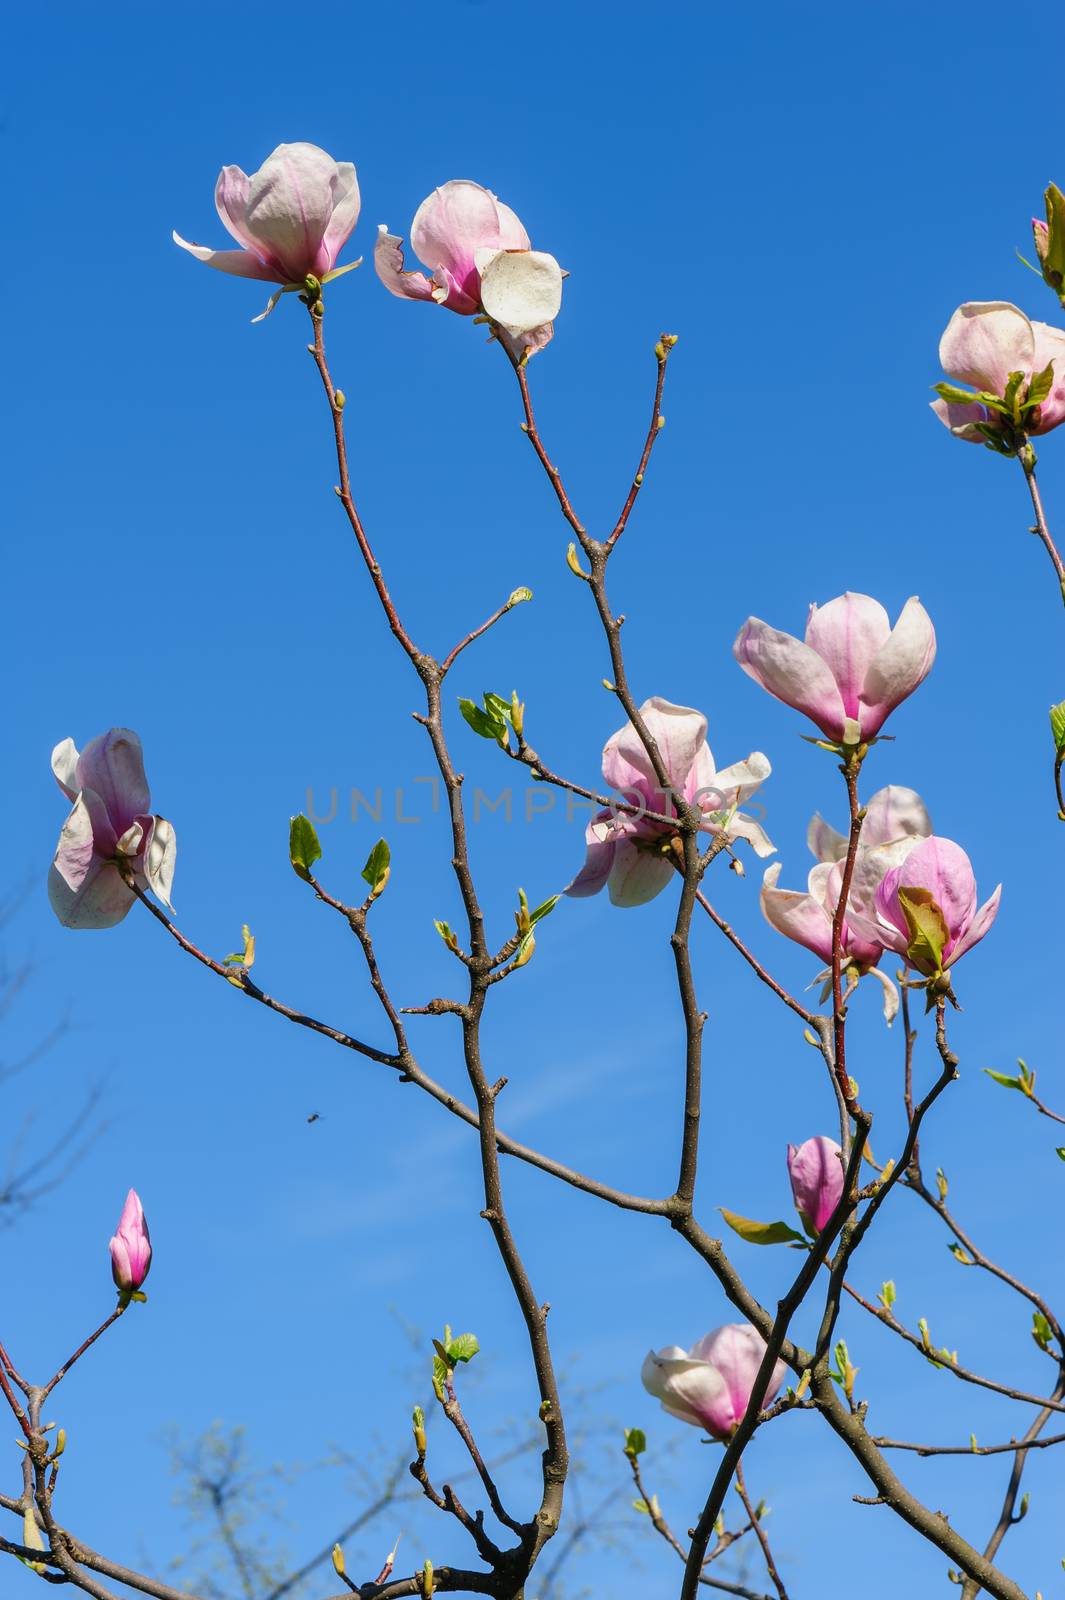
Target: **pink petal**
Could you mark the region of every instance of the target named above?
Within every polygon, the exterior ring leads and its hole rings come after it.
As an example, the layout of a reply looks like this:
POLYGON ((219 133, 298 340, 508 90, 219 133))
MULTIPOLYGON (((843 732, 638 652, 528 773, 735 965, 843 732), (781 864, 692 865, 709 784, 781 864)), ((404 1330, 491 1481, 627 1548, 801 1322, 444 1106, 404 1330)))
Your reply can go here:
MULTIPOLYGON (((656 743, 672 787, 678 794, 682 793, 706 739, 707 721, 702 713, 655 696, 645 701, 639 710, 648 731, 656 743)), ((628 722, 607 741, 604 749, 602 770, 605 780, 616 790, 637 789, 656 798, 649 809, 666 810, 650 760, 635 727, 628 722)))
POLYGON ((72 889, 54 865, 50 870, 48 884, 49 901, 59 921, 65 926, 77 929, 99 929, 112 927, 123 919, 135 901, 135 897, 122 880, 115 865, 95 858, 77 890, 72 889))
MULTIPOLYGON (((815 953, 823 960, 830 960, 832 952, 832 921, 821 897, 813 893, 783 890, 776 887, 782 864, 778 862, 769 867, 764 874, 760 900, 761 908, 766 919, 777 931, 815 953)), ((811 873, 811 890, 815 884, 811 873)))
POLYGON ((374 252, 374 266, 379 279, 392 294, 398 297, 416 300, 430 300, 434 298, 433 286, 423 272, 404 270, 403 239, 389 233, 383 223, 379 227, 374 252))
POLYGON ((411 244, 421 261, 431 269, 442 267, 450 273, 458 286, 476 302, 480 301, 480 282, 474 259, 476 250, 483 247, 501 248, 501 217, 496 197, 480 185, 468 180, 450 180, 427 197, 418 208, 411 226, 411 244))
POLYGON ((829 668, 838 686, 846 716, 858 719, 861 693, 870 664, 889 637, 891 631, 888 615, 881 605, 869 596, 847 592, 821 607, 811 606, 805 637, 806 644, 817 653, 829 668))
POLYGON ((860 835, 860 847, 865 849, 906 837, 926 837, 932 834, 931 822, 923 801, 916 791, 903 786, 889 785, 876 792, 868 803, 860 835))
POLYGON ((78 788, 94 791, 102 800, 116 835, 121 835, 138 816, 149 812, 150 794, 144 770, 142 747, 138 735, 128 728, 114 728, 90 741, 81 753, 77 765, 78 788))
POLYGON ((1009 302, 975 302, 962 305, 954 313, 941 339, 939 353, 943 369, 953 380, 1000 395, 1004 393, 1011 371, 1032 372, 1035 345, 1032 325, 1022 311, 1009 302))
POLYGON ((977 424, 988 423, 997 427, 993 414, 980 403, 965 404, 938 399, 930 403, 930 407, 938 418, 956 438, 984 446, 988 440, 977 424))
POLYGON ((930 617, 916 597, 911 597, 906 603, 890 636, 874 658, 867 672, 863 689, 860 722, 863 737, 871 737, 877 733, 888 715, 922 683, 933 665, 936 653, 936 636, 930 617))
POLYGON ((658 1399, 670 1414, 693 1425, 703 1427, 714 1433, 727 1431, 731 1409, 725 1381, 715 1367, 702 1360, 694 1359, 677 1346, 670 1346, 657 1353, 649 1351, 641 1371, 641 1380, 646 1390, 658 1399))
POLYGON ((839 689, 829 668, 815 651, 792 636, 772 628, 758 618, 748 618, 734 643, 734 654, 742 669, 766 690, 784 703, 804 713, 831 739, 838 740, 843 736, 845 713, 839 689))
POLYGON ((172 235, 174 242, 198 259, 213 268, 232 275, 272 282, 283 282, 284 278, 276 269, 267 266, 248 250, 216 250, 187 241, 174 231, 172 235))
POLYGON ((677 874, 669 859, 661 855, 640 848, 627 837, 621 837, 617 842, 608 880, 609 899, 617 906, 630 907, 647 903, 658 895, 677 874))
POLYGON ((952 964, 979 943, 989 930, 996 918, 1000 903, 1002 888, 1001 884, 996 887, 992 895, 976 913, 967 930, 957 942, 945 965, 952 964))
POLYGON ((616 842, 611 813, 603 811, 588 826, 586 833, 586 858, 584 866, 563 892, 570 897, 587 897, 600 892, 607 882, 614 861, 616 842))

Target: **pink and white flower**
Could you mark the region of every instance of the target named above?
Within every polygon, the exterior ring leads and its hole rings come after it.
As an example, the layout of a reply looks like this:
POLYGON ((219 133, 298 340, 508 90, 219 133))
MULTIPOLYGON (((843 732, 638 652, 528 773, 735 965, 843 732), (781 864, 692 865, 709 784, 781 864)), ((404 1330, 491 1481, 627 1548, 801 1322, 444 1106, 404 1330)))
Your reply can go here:
POLYGON ((120 873, 120 861, 132 872, 139 887, 153 892, 168 907, 176 855, 175 831, 167 820, 150 812, 150 798, 139 737, 129 729, 115 728, 93 739, 80 754, 69 737, 56 746, 52 755, 52 772, 73 807, 62 829, 48 883, 49 900, 61 924, 74 928, 109 928, 124 919, 136 897, 120 873))
POLYGON ((884 875, 876 890, 871 909, 859 917, 862 930, 902 956, 911 968, 932 979, 946 972, 987 934, 998 912, 1002 885, 998 885, 990 898, 977 910, 976 880, 966 851, 949 839, 933 836, 923 839, 884 875))
POLYGON ((375 250, 375 270, 387 289, 397 297, 435 302, 463 316, 485 315, 499 327, 516 356, 534 353, 548 343, 553 334, 553 320, 561 307, 562 271, 552 255, 532 250, 528 234, 515 213, 489 190, 469 180, 451 180, 432 192, 417 210, 410 229, 411 246, 430 272, 404 270, 403 240, 381 224, 375 250))
MULTIPOLYGON (((741 1323, 722 1326, 698 1340, 689 1352, 676 1345, 647 1353, 640 1376, 645 1389, 660 1401, 665 1412, 685 1422, 704 1429, 717 1439, 726 1439, 747 1410, 766 1349, 765 1340, 751 1324, 741 1323)), ((770 1404, 780 1387, 787 1370, 784 1362, 777 1360, 760 1401, 761 1410, 770 1404)))
MULTIPOLYGON (((888 786, 875 793, 866 808, 841 934, 843 963, 851 984, 866 975, 874 977, 884 988, 884 1015, 889 1024, 898 1012, 899 998, 894 984, 877 966, 890 944, 870 931, 869 920, 877 887, 887 872, 902 862, 921 839, 930 836, 933 829, 924 804, 917 792, 901 786, 888 786)), ((778 932, 809 949, 824 962, 831 962, 834 918, 840 897, 848 840, 816 814, 808 827, 808 845, 818 861, 809 874, 806 893, 777 888, 781 865, 775 862, 764 874, 761 901, 763 915, 778 932)), ((827 975, 819 972, 815 983, 827 975)))
POLYGON ((752 616, 741 628, 734 645, 734 656, 747 675, 784 703, 806 714, 835 744, 854 745, 876 736, 890 713, 924 681, 935 659, 936 636, 928 614, 915 596, 908 600, 893 628, 882 604, 867 595, 847 592, 822 606, 811 605, 803 642, 752 616))
MULTIPOLYGON (((223 167, 216 184, 215 203, 221 222, 242 248, 235 250, 217 250, 188 242, 174 231, 173 241, 205 264, 229 274, 281 284, 284 289, 302 289, 309 274, 324 283, 352 267, 335 269, 336 259, 356 224, 360 209, 360 192, 353 164, 339 163, 315 145, 304 142, 279 145, 256 172, 249 176, 238 166, 223 167)), ((256 323, 268 315, 283 291, 277 291, 256 323)))
POLYGON ((609 739, 603 751, 602 772, 608 784, 626 804, 641 808, 638 816, 619 807, 601 810, 586 829, 586 865, 564 892, 573 897, 591 896, 607 886, 613 904, 634 907, 655 898, 675 875, 671 842, 676 830, 642 813, 677 815, 677 799, 702 810, 704 830, 731 840, 746 839, 759 856, 767 856, 775 850, 759 823, 737 808, 771 775, 770 762, 761 752, 753 752, 747 759, 718 771, 706 741, 707 719, 697 711, 652 696, 640 708, 640 715, 659 749, 671 786, 663 792, 636 728, 628 722, 609 739))
POLYGON ((1031 320, 1013 303, 996 301, 963 303, 954 313, 940 341, 939 352, 942 368, 955 383, 974 387, 972 401, 942 397, 931 403, 931 409, 956 438, 979 444, 988 444, 986 428, 998 433, 1012 421, 1025 433, 1037 435, 1049 432, 1065 420, 1065 331, 1041 322, 1031 320), (1043 401, 1011 418, 979 399, 980 392, 1004 400, 1012 374, 1020 372, 1025 379, 1017 393, 1018 406, 1023 405, 1031 378, 1051 367, 1051 383, 1043 401))

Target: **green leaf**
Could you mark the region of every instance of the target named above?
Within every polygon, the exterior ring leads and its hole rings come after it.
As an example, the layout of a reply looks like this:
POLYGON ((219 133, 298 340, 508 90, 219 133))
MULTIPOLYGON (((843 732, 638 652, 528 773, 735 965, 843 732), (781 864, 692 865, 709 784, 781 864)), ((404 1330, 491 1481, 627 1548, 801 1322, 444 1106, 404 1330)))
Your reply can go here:
POLYGON ((317 834, 313 825, 305 815, 300 814, 290 819, 289 851, 291 864, 297 875, 306 881, 310 876, 310 869, 316 861, 321 858, 322 852, 317 834))
POLYGON ((647 1443, 645 1433, 640 1428, 625 1428, 624 1433, 625 1441, 624 1452, 628 1457, 636 1458, 646 1450, 647 1443))
POLYGON ((1032 1337, 1039 1347, 1045 1351, 1049 1348, 1053 1335, 1050 1323, 1043 1313, 1037 1310, 1033 1313, 1032 1324, 1032 1337))
POLYGON ((1018 1076, 1011 1076, 984 1067, 983 1072, 997 1083, 1004 1087, 1025 1092, 1023 1080, 1018 1076))
POLYGON ((1060 1147, 1056 1147, 1056 1153, 1062 1161, 1065 1161, 1065 1146, 1060 1147))
POLYGON ((949 403, 966 404, 974 404, 978 402, 978 397, 975 391, 944 382, 933 385, 934 390, 941 398, 949 403))
POLYGON ((1061 278, 1065 276, 1065 196, 1056 185, 1051 184, 1045 192, 1045 197, 1048 232, 1045 256, 1042 263, 1044 270, 1061 278))
POLYGON ((1065 754, 1065 701, 1050 708, 1050 725, 1057 755, 1065 754))
POLYGON ((504 722, 509 722, 511 715, 512 705, 510 700, 506 700, 496 694, 486 691, 483 696, 485 708, 489 715, 495 717, 504 722))
POLYGON ((551 913, 561 897, 556 893, 529 914, 530 927, 534 925, 540 920, 551 913))
POLYGON ((1025 400, 1025 405, 1030 407, 1042 403, 1049 395, 1054 383, 1053 359, 1044 369, 1032 375, 1028 388, 1025 400))
POLYGON ((379 894, 387 883, 390 872, 390 849, 385 839, 381 838, 374 846, 361 873, 361 877, 370 887, 374 895, 379 894))
POLYGON ((798 1243, 805 1246, 807 1242, 804 1236, 783 1221, 765 1223, 743 1217, 723 1207, 719 1207, 721 1215, 730 1228, 746 1241, 757 1245, 770 1245, 780 1243, 798 1243))
POLYGON ((896 1286, 893 1280, 888 1280, 883 1283, 879 1296, 881 1302, 885 1309, 890 1310, 896 1300, 897 1296, 896 1286))
POLYGON ((526 586, 521 586, 512 591, 507 603, 508 608, 533 599, 533 591, 526 586))
POLYGON ((505 738, 506 726, 504 722, 478 706, 470 699, 460 698, 458 703, 461 714, 473 731, 481 737, 498 742, 505 738))
POLYGON ((1024 371, 1014 371, 1009 374, 1003 397, 1004 404, 1012 415, 1017 415, 1017 397, 1025 376, 1024 371))
POLYGON ((446 1354, 453 1366, 461 1362, 469 1362, 480 1350, 479 1342, 476 1336, 472 1333, 467 1332, 450 1339, 447 1345, 446 1354))
POLYGON ((451 953, 458 953, 459 945, 457 937, 446 921, 434 919, 434 927, 451 953))
POLYGON ((942 969, 942 954, 950 935, 944 915, 928 888, 912 887, 899 887, 897 893, 900 906, 906 918, 910 934, 907 956, 912 965, 927 976, 937 975, 942 969))

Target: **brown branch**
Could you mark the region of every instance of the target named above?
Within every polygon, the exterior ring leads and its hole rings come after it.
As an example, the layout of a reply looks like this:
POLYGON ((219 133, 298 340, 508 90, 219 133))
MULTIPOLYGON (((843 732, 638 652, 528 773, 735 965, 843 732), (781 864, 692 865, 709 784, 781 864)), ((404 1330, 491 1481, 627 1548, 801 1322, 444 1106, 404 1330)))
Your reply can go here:
POLYGON ((657 368, 657 378, 650 422, 638 468, 621 511, 613 529, 605 541, 607 552, 612 549, 623 532, 643 483, 653 447, 662 430, 665 420, 661 413, 661 403, 669 355, 677 341, 678 336, 662 333, 655 349, 657 368))
POLYGON ((759 1513, 752 1504, 747 1491, 743 1473, 742 1458, 737 1461, 735 1474, 736 1488, 760 1545, 770 1579, 776 1589, 779 1600, 788 1600, 786 1588, 779 1574, 763 1524, 759 1513))
POLYGON ((716 910, 700 890, 696 897, 698 903, 764 984, 797 1015, 810 1026, 814 1026, 818 1020, 815 1016, 776 981, 731 926, 716 910))
POLYGON ((1035 472, 1035 455, 1029 443, 1019 451, 1019 457, 1024 473, 1036 520, 1031 530, 1042 542, 1055 570, 1062 599, 1065 603, 1065 565, 1050 532, 1035 472))
POLYGON ((893 1439, 888 1437, 874 1437, 873 1441, 878 1449, 895 1449, 915 1454, 922 1458, 946 1456, 971 1457, 991 1456, 1035 1449, 1049 1448, 1065 1441, 1065 1433, 1042 1438, 1027 1438, 989 1446, 968 1444, 960 1446, 937 1446, 893 1439))
POLYGON ((105 1320, 75 1351, 59 1369, 41 1392, 42 1403, 74 1365, 123 1314, 129 1304, 120 1302, 116 1308, 105 1320))

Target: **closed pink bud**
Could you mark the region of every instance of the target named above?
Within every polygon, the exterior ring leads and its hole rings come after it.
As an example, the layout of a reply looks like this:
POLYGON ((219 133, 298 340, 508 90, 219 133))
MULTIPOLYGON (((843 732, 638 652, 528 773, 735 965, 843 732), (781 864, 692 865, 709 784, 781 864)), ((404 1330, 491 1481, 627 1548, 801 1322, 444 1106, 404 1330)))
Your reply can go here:
POLYGON ((748 841, 758 856, 772 855, 774 848, 758 822, 737 808, 771 774, 770 761, 759 751, 745 759, 718 771, 706 740, 707 720, 700 712, 651 696, 640 708, 640 715, 657 746, 669 779, 668 791, 661 788, 635 726, 628 722, 609 739, 603 751, 602 771, 608 784, 634 812, 619 805, 598 813, 586 829, 586 865, 564 892, 575 897, 590 896, 607 886, 612 903, 622 906, 638 906, 657 896, 675 876, 669 844, 673 829, 642 814, 646 811, 675 816, 677 799, 700 808, 706 832, 748 841))
POLYGON ((128 1193, 115 1236, 110 1241, 113 1280, 121 1296, 127 1297, 141 1289, 150 1269, 152 1253, 148 1229, 140 1199, 136 1191, 132 1189, 128 1193))
POLYGON ((176 840, 173 828, 165 818, 152 814, 140 740, 131 729, 115 728, 91 740, 80 754, 70 737, 54 747, 51 764, 54 776, 73 807, 62 829, 48 883, 49 902, 62 925, 74 928, 108 928, 123 919, 136 898, 119 869, 121 863, 141 889, 150 890, 168 907, 176 856, 176 840))
POLYGON ((842 1195, 844 1176, 839 1143, 825 1136, 816 1136, 797 1146, 788 1144, 787 1165, 795 1206, 812 1236, 818 1235, 826 1225, 842 1195))
MULTIPOLYGON (((726 1439, 746 1412, 766 1349, 765 1341, 753 1326, 743 1323, 722 1326, 700 1339, 689 1352, 675 1346, 649 1352, 641 1372, 641 1382, 671 1416, 704 1429, 718 1439, 726 1439)), ((759 1403, 763 1410, 772 1400, 784 1379, 787 1366, 778 1360, 759 1403)))
MULTIPOLYGON (((332 273, 338 255, 355 226, 360 211, 360 194, 354 165, 337 162, 313 143, 280 144, 250 177, 239 166, 224 166, 217 181, 214 202, 223 225, 243 248, 218 251, 186 241, 175 232, 174 242, 210 267, 234 275, 301 287, 309 274, 325 282, 332 273)), ((268 314, 278 298, 274 295, 258 322, 268 314)))
POLYGON ((411 246, 432 275, 404 269, 403 240, 381 224, 375 250, 375 270, 386 288, 397 297, 435 302, 459 314, 471 316, 482 313, 497 324, 515 356, 535 353, 553 337, 553 320, 561 307, 562 271, 553 256, 532 249, 527 232, 515 213, 489 190, 469 180, 450 180, 431 194, 417 209, 410 231, 411 246))
POLYGON ((808 716, 832 742, 854 744, 876 736, 889 714, 923 682, 935 660, 936 638, 930 618, 916 597, 909 598, 893 628, 883 605, 869 596, 848 592, 821 607, 811 605, 803 642, 752 616, 742 627, 734 645, 735 658, 746 673, 777 698, 808 716))

